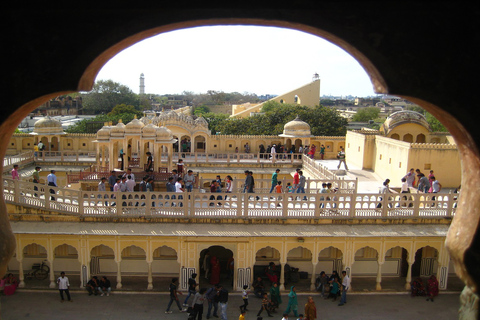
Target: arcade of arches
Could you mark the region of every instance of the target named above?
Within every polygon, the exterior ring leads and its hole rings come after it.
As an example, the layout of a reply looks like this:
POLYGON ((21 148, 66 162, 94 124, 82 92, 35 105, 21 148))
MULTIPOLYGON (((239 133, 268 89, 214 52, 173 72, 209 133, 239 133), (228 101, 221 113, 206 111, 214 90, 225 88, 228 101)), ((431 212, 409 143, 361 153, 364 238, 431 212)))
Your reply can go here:
POLYGON ((137 285, 145 290, 159 290, 154 284, 157 280, 180 276, 182 289, 185 289, 189 274, 198 273, 202 279, 206 276, 202 265, 207 253, 210 258, 214 256, 219 259, 222 272, 219 280, 235 290, 240 290, 245 284, 250 285, 258 276, 265 277, 265 268, 271 261, 277 265, 280 287, 284 288, 287 283, 297 282, 288 270, 297 269, 304 284, 304 290, 314 290, 315 279, 322 270, 327 272, 347 270, 352 278, 352 285, 355 289, 355 279, 364 278, 371 282, 367 285, 373 290, 382 290, 382 279, 393 279, 395 284, 409 290, 412 277, 438 275, 441 290, 447 289, 448 278, 454 276, 449 256, 444 246, 444 237, 400 237, 362 238, 340 237, 336 238, 312 237, 301 239, 297 237, 223 237, 220 245, 217 238, 203 239, 195 237, 147 237, 116 235, 108 235, 108 230, 103 230, 104 235, 70 236, 38 234, 16 234, 18 252, 9 264, 9 269, 19 273, 20 287, 28 286, 29 279, 26 274, 33 264, 46 261, 51 270, 49 278, 50 287, 55 287, 55 277, 59 272, 64 271, 77 281, 79 287, 83 287, 92 275, 109 275, 117 289, 123 288, 122 277, 138 277, 137 285), (228 267, 233 257, 233 268, 228 267))

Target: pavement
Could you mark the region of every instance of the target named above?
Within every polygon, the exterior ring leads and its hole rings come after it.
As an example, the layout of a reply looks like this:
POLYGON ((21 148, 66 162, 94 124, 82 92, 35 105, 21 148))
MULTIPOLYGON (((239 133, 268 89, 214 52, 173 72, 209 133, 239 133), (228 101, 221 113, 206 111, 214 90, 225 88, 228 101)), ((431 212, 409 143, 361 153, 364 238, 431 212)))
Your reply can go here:
MULTIPOLYGON (((109 296, 90 296, 84 291, 71 290, 72 303, 66 301, 62 304, 57 290, 31 292, 23 290, 9 296, 0 295, 0 316, 1 320, 32 319, 39 320, 72 319, 100 319, 104 320, 117 319, 133 319, 137 320, 162 319, 174 320, 179 319, 187 320, 189 316, 185 313, 180 313, 177 307, 172 307, 173 313, 165 314, 166 307, 169 301, 168 293, 126 293, 114 292, 109 296)), ((426 301, 425 297, 411 297, 406 294, 358 294, 352 293, 347 295, 347 304, 338 307, 338 301, 324 300, 318 293, 313 295, 317 310, 317 320, 337 319, 372 320, 402 320, 406 319, 439 320, 445 320, 458 319, 459 299, 459 293, 441 293, 434 302, 426 301)), ((239 307, 242 303, 240 293, 234 293, 229 296, 227 311, 227 319, 236 320, 240 316, 239 307)), ((259 299, 250 294, 248 309, 245 319, 250 320, 257 319, 256 315, 261 306, 259 299)), ((282 294, 282 303, 279 310, 270 318, 264 311, 262 315, 263 319, 273 319, 280 320, 289 300, 286 294, 282 294)), ((298 311, 303 312, 309 294, 298 294, 298 311)), ((207 306, 205 305, 203 319, 205 319, 207 306)), ((296 319, 291 312, 289 319, 296 319)), ((182 295, 179 302, 183 302, 182 295)), ((189 303, 194 299, 190 298, 189 303)))

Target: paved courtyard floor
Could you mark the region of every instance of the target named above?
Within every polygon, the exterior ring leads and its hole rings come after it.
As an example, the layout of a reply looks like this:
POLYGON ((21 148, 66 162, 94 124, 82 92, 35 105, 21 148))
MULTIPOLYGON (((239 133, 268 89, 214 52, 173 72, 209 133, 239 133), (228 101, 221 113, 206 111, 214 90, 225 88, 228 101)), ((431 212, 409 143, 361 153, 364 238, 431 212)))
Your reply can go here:
MULTIPOLYGON (((137 320, 162 319, 188 319, 188 314, 179 312, 175 306, 172 314, 165 314, 165 310, 169 300, 167 293, 126 293, 114 292, 109 296, 90 296, 84 291, 73 290, 71 294, 73 302, 67 302, 61 303, 58 291, 18 291, 12 296, 0 296, 0 315, 2 320, 29 319, 41 320, 68 319, 100 319, 104 320, 117 319, 133 319, 137 320)), ((406 294, 367 294, 353 293, 347 296, 347 304, 338 307, 338 300, 334 302, 322 298, 317 294, 313 296, 316 304, 318 320, 331 319, 378 320, 416 319, 429 320, 447 320, 458 319, 459 293, 441 293, 433 303, 420 296, 413 298, 406 294)), ((238 320, 241 298, 239 293, 230 294, 227 311, 228 319, 238 320)), ((248 311, 246 315, 246 320, 253 320, 257 319, 256 315, 260 307, 260 300, 250 295, 248 311)), ((264 311, 262 315, 264 319, 276 319, 280 320, 288 299, 285 293, 282 297, 283 301, 280 309, 270 318, 264 311)), ((299 310, 302 311, 309 294, 298 294, 299 310)), ((297 319, 291 314, 289 319, 297 319)), ((206 310, 202 319, 206 319, 206 310)))

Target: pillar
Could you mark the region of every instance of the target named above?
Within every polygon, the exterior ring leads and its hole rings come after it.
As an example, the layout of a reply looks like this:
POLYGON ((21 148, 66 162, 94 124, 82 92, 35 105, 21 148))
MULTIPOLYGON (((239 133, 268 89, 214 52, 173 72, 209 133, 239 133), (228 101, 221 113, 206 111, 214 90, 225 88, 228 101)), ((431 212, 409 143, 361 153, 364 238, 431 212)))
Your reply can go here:
POLYGON ((116 276, 117 283, 116 287, 117 289, 121 289, 122 287, 121 279, 122 281, 121 274, 121 258, 120 260, 116 260, 117 266, 117 278, 116 276))
POLYGON ((286 261, 280 261, 281 269, 280 277, 279 282, 279 290, 281 291, 285 290, 285 269, 286 261))
POLYGON ((148 281, 147 290, 151 290, 153 289, 153 285, 152 268, 152 261, 147 261, 148 267, 148 281))
POLYGON ((23 256, 17 255, 17 260, 19 263, 19 283, 18 287, 22 288, 25 287, 24 277, 23 264, 23 256))
MULTIPOLYGON (((310 289, 311 291, 315 291, 316 287, 315 285, 316 277, 316 267, 318 262, 316 261, 312 261, 312 271, 311 282, 310 289)), ((319 260, 313 255, 315 259, 311 259, 314 260, 319 260)))
POLYGON ((376 290, 378 291, 382 290, 381 284, 382 278, 382 272, 381 272, 384 261, 377 260, 378 265, 376 281, 376 290))
POLYGON ((50 268, 50 272, 49 276, 50 278, 50 282, 49 286, 50 288, 54 288, 56 287, 54 270, 53 265, 54 258, 50 259, 48 259, 49 266, 50 268))
POLYGON ((405 288, 405 290, 409 290, 411 289, 412 273, 412 264, 409 260, 408 263, 408 269, 406 277, 405 288))

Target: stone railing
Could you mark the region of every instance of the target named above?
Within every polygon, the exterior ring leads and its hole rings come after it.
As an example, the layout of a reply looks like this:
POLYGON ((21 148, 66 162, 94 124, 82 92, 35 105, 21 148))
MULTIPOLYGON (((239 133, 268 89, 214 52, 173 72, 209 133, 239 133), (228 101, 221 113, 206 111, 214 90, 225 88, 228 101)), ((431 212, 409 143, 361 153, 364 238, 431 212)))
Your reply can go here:
POLYGON ((447 193, 427 194, 418 193, 400 194, 396 193, 382 194, 338 193, 271 193, 216 193, 200 192, 182 193, 160 192, 112 192, 82 191, 65 188, 60 188, 3 178, 5 202, 15 205, 83 217, 100 217, 123 218, 134 217, 157 218, 179 218, 273 219, 422 219, 452 218, 455 214, 458 194, 447 193))

